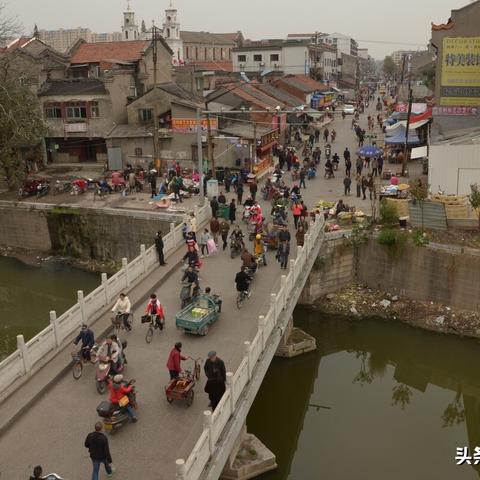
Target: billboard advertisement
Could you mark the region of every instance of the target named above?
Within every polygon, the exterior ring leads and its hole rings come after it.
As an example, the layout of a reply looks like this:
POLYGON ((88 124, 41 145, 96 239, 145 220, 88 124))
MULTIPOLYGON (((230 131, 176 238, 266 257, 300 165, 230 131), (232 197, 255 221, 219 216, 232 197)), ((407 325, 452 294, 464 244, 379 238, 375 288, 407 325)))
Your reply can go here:
MULTIPOLYGON (((196 119, 178 119, 173 118, 172 121, 172 129, 174 133, 180 133, 189 134, 196 133, 197 129, 198 123, 196 119)), ((210 127, 211 131, 218 131, 218 122, 217 118, 210 118, 210 127)), ((208 126, 207 119, 203 118, 201 121, 201 125, 202 133, 206 134, 208 130, 208 126)))
POLYGON ((441 85, 440 94, 440 106, 480 106, 480 37, 459 37, 455 38, 443 38, 442 65, 441 85))

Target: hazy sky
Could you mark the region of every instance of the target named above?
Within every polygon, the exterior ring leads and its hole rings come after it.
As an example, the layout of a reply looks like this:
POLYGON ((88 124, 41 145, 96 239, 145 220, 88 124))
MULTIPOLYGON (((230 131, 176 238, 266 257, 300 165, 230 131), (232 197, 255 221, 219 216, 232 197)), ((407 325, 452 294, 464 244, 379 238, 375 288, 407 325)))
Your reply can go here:
MULTIPOLYGON (((222 32, 242 30, 246 38, 284 38, 287 33, 320 32, 339 32, 350 35, 359 40, 361 47, 368 48, 374 58, 382 58, 393 50, 404 49, 416 49, 427 45, 430 38, 430 22, 444 22, 449 18, 451 9, 459 8, 467 4, 469 0, 258 0, 172 0, 178 9, 182 29, 187 30, 222 32), (392 42, 391 44, 369 43, 364 41, 392 42), (408 42, 419 46, 408 46, 408 42)), ((72 28, 78 26, 87 27, 96 33, 119 31, 122 23, 122 13, 127 4, 127 0, 0 0, 6 3, 8 14, 17 16, 24 26, 26 32, 31 32, 35 23, 42 29, 72 28)), ((164 11, 171 0, 131 0, 132 9, 136 12, 138 24, 143 18, 149 25, 154 18, 157 25, 163 23, 164 11)))

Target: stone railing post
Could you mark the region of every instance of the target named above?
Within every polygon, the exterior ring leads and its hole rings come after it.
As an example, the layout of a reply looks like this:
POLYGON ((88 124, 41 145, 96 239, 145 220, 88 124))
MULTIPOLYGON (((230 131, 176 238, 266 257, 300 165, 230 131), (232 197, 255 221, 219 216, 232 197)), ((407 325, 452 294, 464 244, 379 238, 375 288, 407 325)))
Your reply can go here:
POLYGON ((235 405, 233 380, 234 375, 231 371, 226 373, 226 378, 227 388, 229 388, 230 392, 230 409, 232 415, 235 410, 235 405))
POLYGON ((296 281, 296 263, 295 259, 290 259, 290 272, 293 274, 291 275, 292 281, 292 291, 296 281))
POLYGON ((27 374, 31 369, 31 364, 23 335, 17 335, 17 347, 21 354, 23 365, 24 374, 27 374))
POLYGON ((101 273, 101 283, 103 287, 104 291, 105 301, 105 305, 108 305, 110 302, 109 294, 108 289, 108 278, 106 273, 101 273))
POLYGON ((286 305, 286 299, 288 298, 288 294, 291 292, 287 292, 287 277, 286 275, 282 275, 281 278, 281 288, 283 288, 283 292, 284 292, 282 300, 282 310, 283 310, 285 303, 286 305))
POLYGON ((77 296, 79 307, 80 305, 81 319, 81 324, 86 323, 86 315, 85 306, 84 293, 82 290, 78 290, 77 292, 77 296))
POLYGON ((57 347, 60 345, 61 341, 57 318, 56 311, 50 311, 49 314, 50 319, 50 323, 52 327, 55 341, 55 346, 57 347))
POLYGON ((208 410, 203 412, 203 424, 204 428, 208 430, 209 434, 209 444, 210 454, 212 455, 214 451, 215 444, 214 443, 213 434, 213 430, 212 426, 213 426, 212 412, 208 410))
POLYGON ((194 213, 196 220, 197 218, 197 229, 199 226, 198 224, 200 223, 199 220, 199 207, 198 205, 194 205, 194 213))
POLYGON ((261 315, 258 318, 258 329, 261 335, 262 347, 262 352, 264 351, 267 339, 265 337, 265 333, 266 321, 265 316, 261 315))
POLYGON ((175 480, 185 480, 186 478, 186 467, 185 460, 183 459, 177 459, 176 462, 176 473, 175 480))
POLYGON ((270 297, 271 300, 270 301, 272 311, 274 320, 274 324, 276 325, 277 323, 278 317, 277 319, 276 302, 277 294, 273 293, 272 293, 270 297))
POLYGON ((307 233, 304 237, 304 244, 307 257, 309 253, 311 251, 311 247, 310 243, 311 241, 311 235, 307 233))
POLYGON ((251 344, 249 341, 245 341, 244 344, 244 349, 245 355, 247 359, 247 364, 248 380, 252 379, 251 378, 252 371, 251 370, 250 356, 251 348, 251 344))
POLYGON ((143 244, 141 244, 140 249, 140 253, 142 258, 143 266, 143 270, 145 274, 147 271, 147 263, 146 250, 146 246, 143 244))
POLYGON ((122 269, 124 270, 125 274, 125 287, 128 288, 130 284, 129 279, 128 265, 128 261, 127 258, 122 258, 122 269))

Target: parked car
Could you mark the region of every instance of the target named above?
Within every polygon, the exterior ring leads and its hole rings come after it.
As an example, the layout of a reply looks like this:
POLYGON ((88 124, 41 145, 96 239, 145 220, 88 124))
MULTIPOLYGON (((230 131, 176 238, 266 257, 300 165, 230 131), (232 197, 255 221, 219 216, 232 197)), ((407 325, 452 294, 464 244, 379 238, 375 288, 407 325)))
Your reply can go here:
POLYGON ((345 106, 344 104, 343 112, 347 115, 354 115, 355 111, 355 107, 354 106, 350 104, 346 104, 345 106))

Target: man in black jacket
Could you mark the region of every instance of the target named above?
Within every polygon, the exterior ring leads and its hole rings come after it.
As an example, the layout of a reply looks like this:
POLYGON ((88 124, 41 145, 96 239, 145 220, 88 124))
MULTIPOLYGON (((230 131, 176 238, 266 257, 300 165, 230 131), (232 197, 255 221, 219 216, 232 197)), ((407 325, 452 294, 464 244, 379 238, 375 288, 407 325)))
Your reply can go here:
POLYGON ((218 357, 215 351, 208 352, 208 358, 205 363, 204 368, 205 373, 208 380, 205 388, 205 392, 208 393, 212 409, 214 411, 221 399, 225 391, 226 375, 226 370, 224 362, 218 357))
POLYGON ((103 425, 100 421, 95 424, 95 432, 89 433, 85 441, 85 446, 89 451, 93 466, 92 480, 98 480, 100 466, 103 462, 106 472, 109 477, 113 474, 111 453, 110 453, 108 439, 102 432, 103 425))
POLYGON ((162 235, 161 231, 158 231, 156 236, 155 237, 155 246, 158 254, 159 260, 159 262, 161 266, 165 266, 166 264, 164 257, 164 251, 163 253, 164 244, 163 240, 161 235, 162 235))

